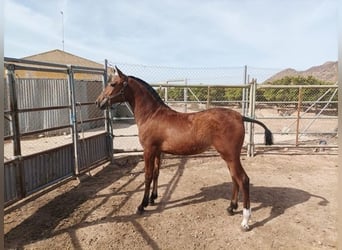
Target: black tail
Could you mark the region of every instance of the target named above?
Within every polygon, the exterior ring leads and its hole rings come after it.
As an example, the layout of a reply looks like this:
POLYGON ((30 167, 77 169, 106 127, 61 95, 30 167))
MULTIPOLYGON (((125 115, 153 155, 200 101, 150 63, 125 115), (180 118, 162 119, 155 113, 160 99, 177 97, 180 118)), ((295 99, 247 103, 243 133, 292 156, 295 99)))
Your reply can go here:
POLYGON ((271 131, 261 122, 257 120, 243 116, 242 117, 244 122, 249 122, 256 123, 263 127, 265 130, 265 145, 272 145, 273 143, 273 136, 271 131))

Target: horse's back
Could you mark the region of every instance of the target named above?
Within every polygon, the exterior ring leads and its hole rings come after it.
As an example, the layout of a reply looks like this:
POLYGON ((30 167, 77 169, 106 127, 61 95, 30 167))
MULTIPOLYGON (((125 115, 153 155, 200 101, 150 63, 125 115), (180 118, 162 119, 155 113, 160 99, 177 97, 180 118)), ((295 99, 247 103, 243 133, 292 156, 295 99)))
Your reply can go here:
POLYGON ((208 149, 212 146, 216 148, 225 145, 236 146, 240 147, 243 140, 244 132, 243 124, 241 115, 237 112, 233 110, 224 108, 214 108, 198 112, 190 113, 181 113, 171 110, 167 110, 154 117, 140 132, 140 137, 142 145, 153 145, 157 147, 162 151, 167 153, 188 155, 200 153, 208 149))
POLYGON ((202 121, 204 120, 210 128, 214 140, 222 142, 226 144, 230 142, 239 144, 243 141, 245 132, 244 125, 242 117, 240 113, 231 109, 223 108, 214 108, 206 110, 201 116, 200 119, 202 121))

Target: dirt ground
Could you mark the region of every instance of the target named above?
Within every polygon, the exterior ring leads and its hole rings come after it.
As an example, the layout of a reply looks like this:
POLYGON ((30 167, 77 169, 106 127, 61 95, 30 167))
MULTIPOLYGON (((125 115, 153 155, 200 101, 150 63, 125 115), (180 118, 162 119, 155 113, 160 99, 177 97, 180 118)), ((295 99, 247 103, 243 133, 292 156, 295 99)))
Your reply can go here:
POLYGON ((231 249, 335 249, 337 242, 336 217, 337 213, 337 155, 301 155, 265 154, 250 158, 242 155, 242 162, 251 180, 251 197, 252 217, 250 222, 251 230, 245 233, 240 230, 242 204, 234 216, 228 216, 226 209, 229 203, 232 184, 226 165, 219 157, 206 154, 196 157, 176 157, 164 156, 159 179, 159 197, 154 206, 148 206, 144 215, 136 215, 136 209, 142 200, 144 177, 141 156, 122 157, 113 164, 103 165, 79 180, 72 180, 41 196, 5 212, 5 249, 231 249))

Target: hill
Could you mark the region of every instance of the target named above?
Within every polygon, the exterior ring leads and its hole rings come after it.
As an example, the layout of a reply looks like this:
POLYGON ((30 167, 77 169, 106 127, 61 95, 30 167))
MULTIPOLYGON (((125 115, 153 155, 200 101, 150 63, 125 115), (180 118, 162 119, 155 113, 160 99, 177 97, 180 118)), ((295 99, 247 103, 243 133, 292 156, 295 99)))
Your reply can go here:
POLYGON ((279 72, 274 75, 265 81, 265 83, 272 82, 281 79, 286 76, 301 76, 305 77, 312 76, 319 80, 327 82, 334 84, 337 82, 338 76, 337 67, 338 69, 337 61, 333 62, 327 62, 323 64, 318 66, 314 66, 304 71, 296 71, 295 69, 289 68, 279 72))

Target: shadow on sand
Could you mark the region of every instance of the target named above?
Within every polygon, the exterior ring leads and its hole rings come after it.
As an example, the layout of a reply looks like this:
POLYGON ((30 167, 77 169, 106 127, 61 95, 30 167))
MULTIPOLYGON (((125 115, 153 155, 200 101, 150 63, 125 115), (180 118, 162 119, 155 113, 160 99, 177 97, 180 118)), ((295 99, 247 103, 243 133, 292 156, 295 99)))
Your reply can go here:
MULTIPOLYGON (((146 231, 137 219, 141 218, 141 215, 132 214, 124 216, 115 216, 114 214, 124 206, 134 193, 141 193, 141 198, 143 194, 143 182, 138 186, 129 192, 124 192, 122 188, 126 187, 136 179, 139 175, 143 174, 143 170, 137 172, 137 170, 132 171, 137 165, 141 158, 137 157, 135 161, 125 162, 119 165, 125 165, 125 168, 109 166, 104 168, 95 175, 84 180, 75 188, 56 197, 48 203, 40 208, 33 214, 16 227, 5 234, 5 248, 17 248, 19 249, 28 244, 36 242, 65 233, 69 233, 74 248, 81 249, 81 244, 76 234, 76 229, 85 228, 94 225, 117 222, 128 222, 132 224, 152 249, 160 249, 157 243, 146 231), (120 188, 114 190, 113 193, 102 195, 103 199, 100 204, 90 208, 68 228, 58 229, 58 225, 65 219, 72 217, 72 214, 85 202, 96 197, 98 192, 108 187, 114 182, 119 180, 124 175, 128 175, 132 176, 128 181, 122 184, 120 188), (92 212, 98 209, 113 196, 125 194, 124 200, 104 217, 88 223, 86 219, 92 212)), ((175 173, 168 183, 164 185, 165 190, 158 200, 155 207, 145 212, 143 216, 150 216, 156 213, 160 213, 165 210, 186 206, 190 204, 203 203, 210 201, 222 199, 226 199, 228 204, 228 198, 233 185, 227 182, 217 185, 202 188, 199 193, 177 200, 171 200, 171 197, 175 190, 183 174, 188 157, 182 157, 172 164, 161 167, 164 168, 171 168, 177 165, 177 169, 175 173)), ((256 207, 252 207, 253 212, 270 206, 271 211, 269 216, 263 220, 255 223, 251 227, 253 228, 262 226, 273 219, 282 214, 289 208, 307 201, 312 197, 320 198, 319 205, 325 206, 328 202, 325 198, 311 194, 299 189, 283 187, 273 187, 251 186, 251 201, 260 204, 256 207)))

